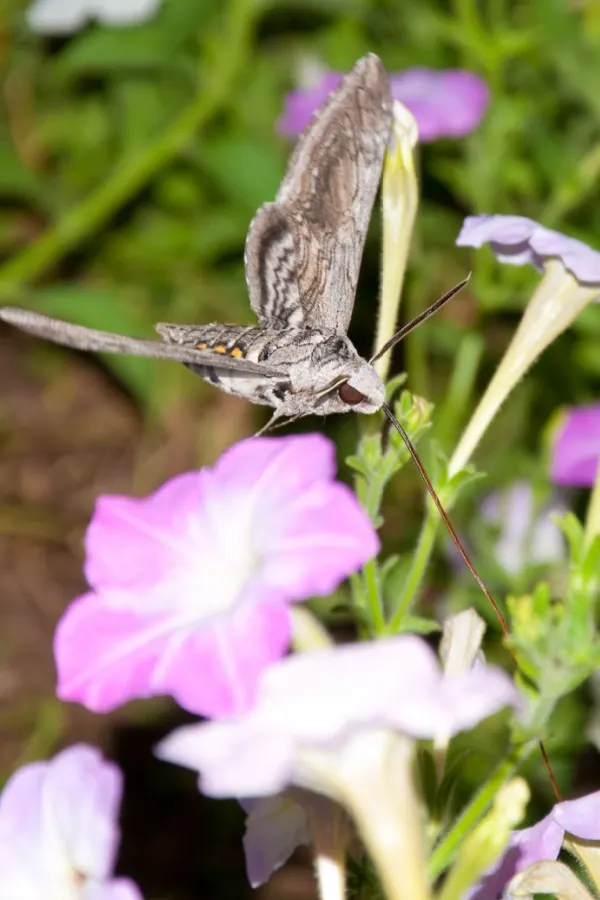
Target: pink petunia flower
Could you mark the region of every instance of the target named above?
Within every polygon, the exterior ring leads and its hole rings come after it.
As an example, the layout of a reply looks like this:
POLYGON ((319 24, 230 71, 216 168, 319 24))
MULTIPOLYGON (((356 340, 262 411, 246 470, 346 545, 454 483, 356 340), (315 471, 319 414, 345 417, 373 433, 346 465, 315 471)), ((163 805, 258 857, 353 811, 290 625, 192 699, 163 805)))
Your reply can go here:
POLYGON ((108 711, 133 698, 170 694, 186 709, 209 717, 243 711, 252 704, 258 679, 267 666, 286 652, 290 637, 289 603, 331 593, 346 576, 358 569, 378 551, 378 538, 352 491, 335 480, 334 446, 319 434, 281 438, 256 438, 242 441, 225 453, 213 468, 179 475, 144 500, 108 495, 99 499, 86 538, 86 576, 93 590, 72 602, 58 626, 55 642, 59 698, 78 701, 97 712, 108 711))
POLYGON ((122 787, 122 776, 117 766, 104 760, 96 749, 83 745, 76 745, 61 752, 50 761, 25 765, 8 780, 0 797, 0 879, 2 900, 28 900, 42 897, 46 900, 143 900, 137 886, 128 879, 112 877, 120 836, 118 818, 122 787))
POLYGON ((556 435, 552 449, 550 467, 551 478, 556 484, 568 486, 593 486, 600 461, 600 403, 569 409, 556 435))
POLYGON ((158 746, 157 754, 164 759, 199 771, 202 791, 210 796, 268 796, 294 785, 314 789, 312 767, 317 749, 335 760, 354 737, 377 730, 399 731, 412 737, 432 738, 442 730, 448 737, 468 728, 507 705, 517 705, 517 693, 511 681, 503 671, 484 664, 455 675, 444 675, 431 648, 419 637, 402 636, 289 657, 272 666, 263 676, 254 708, 244 715, 231 720, 190 725, 177 729, 158 746))
POLYGON ((556 804, 548 815, 534 826, 514 832, 506 851, 491 871, 487 873, 469 893, 469 900, 496 900, 514 876, 536 862, 544 860, 557 860, 566 833, 584 841, 596 842, 600 841, 600 792, 595 792, 573 801, 564 801, 556 804))
MULTIPOLYGON (((470 72, 461 70, 436 70, 424 67, 416 67, 390 76, 390 88, 393 99, 399 101, 410 110, 417 122, 420 141, 427 142, 446 137, 462 137, 474 130, 480 122, 489 102, 489 90, 482 78, 470 72)), ((309 123, 313 114, 325 101, 330 93, 340 85, 343 76, 339 72, 325 71, 318 82, 309 88, 302 88, 291 92, 286 96, 284 112, 277 124, 278 131, 285 135, 294 136, 302 132, 309 123)))

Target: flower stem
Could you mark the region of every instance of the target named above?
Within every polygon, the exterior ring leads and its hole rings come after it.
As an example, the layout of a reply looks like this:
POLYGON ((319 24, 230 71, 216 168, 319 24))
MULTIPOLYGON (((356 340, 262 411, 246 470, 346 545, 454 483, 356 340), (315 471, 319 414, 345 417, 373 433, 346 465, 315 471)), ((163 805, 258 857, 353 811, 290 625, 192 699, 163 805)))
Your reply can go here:
POLYGON ((518 767, 529 755, 537 745, 534 740, 523 744, 512 752, 508 758, 497 767, 488 781, 477 793, 460 815, 453 826, 430 856, 429 863, 429 874, 433 883, 449 866, 454 860, 461 845, 491 804, 501 787, 514 773, 518 767))
POLYGON ((400 628, 403 620, 409 611, 414 600, 415 595, 422 581, 434 547, 438 524, 437 516, 432 512, 428 511, 424 520, 409 574, 397 606, 385 629, 388 634, 396 634, 400 628))
POLYGON ((599 463, 596 473, 587 511, 585 526, 585 543, 588 548, 595 536, 600 535, 600 465, 599 463))
POLYGON ((292 607, 290 612, 292 624, 292 644, 295 652, 313 652, 319 650, 328 649, 333 646, 333 642, 327 631, 316 617, 304 606, 297 605, 292 607))
POLYGON ((522 319, 502 360, 479 403, 450 460, 448 470, 449 478, 464 469, 489 425, 510 393, 545 349, 568 327, 587 304, 597 296, 597 289, 579 285, 558 261, 550 261, 545 266, 546 272, 524 312, 522 319))
POLYGON ((369 560, 365 565, 363 569, 363 576, 368 606, 374 635, 379 636, 387 631, 386 626, 385 618, 382 607, 380 587, 377 572, 377 564, 376 560, 369 560))
POLYGON ((303 806, 307 814, 314 845, 314 866, 320 900, 345 900, 346 892, 346 853, 351 833, 348 819, 345 812, 334 804, 329 808, 328 801, 318 797, 311 809, 311 803, 304 803, 303 806))
POLYGON ((345 806, 351 813, 379 876, 384 894, 390 900, 431 900, 426 870, 425 843, 422 825, 422 809, 416 789, 413 766, 414 752, 413 742, 400 735, 382 732, 365 732, 354 740, 357 747, 362 744, 367 751, 364 757, 361 752, 356 753, 353 766, 342 761, 338 769, 345 806))
POLYGON ((175 120, 151 143, 141 152, 121 162, 107 180, 77 206, 68 212, 36 241, 0 269, 0 297, 11 296, 19 287, 35 279, 96 231, 134 195, 142 189, 160 169, 167 165, 180 153, 198 128, 220 109, 247 57, 254 15, 258 5, 250 0, 231 0, 222 45, 227 51, 213 54, 214 64, 203 89, 175 120))
MULTIPOLYGON (((393 334, 395 330, 412 233, 418 202, 418 187, 413 152, 417 138, 416 123, 411 114, 400 103, 395 103, 391 146, 385 154, 382 182, 382 259, 381 288, 374 353, 378 351, 393 334)), ((384 382, 388 375, 392 353, 388 351, 375 364, 375 368, 384 382)))

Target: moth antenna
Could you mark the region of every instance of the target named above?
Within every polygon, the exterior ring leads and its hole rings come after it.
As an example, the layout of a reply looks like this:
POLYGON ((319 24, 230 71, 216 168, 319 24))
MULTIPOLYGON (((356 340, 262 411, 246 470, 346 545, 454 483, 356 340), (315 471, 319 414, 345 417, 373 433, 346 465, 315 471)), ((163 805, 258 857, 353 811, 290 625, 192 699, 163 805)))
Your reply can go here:
POLYGON ((441 297, 417 316, 400 328, 376 353, 368 362, 372 364, 393 347, 424 321, 433 315, 455 296, 470 280, 470 273, 466 278, 448 291, 441 297))
MULTIPOLYGON (((408 435, 388 405, 384 403, 382 407, 387 418, 399 433, 434 503, 441 518, 462 558, 479 587, 490 604, 500 624, 505 637, 509 637, 509 631, 507 623, 491 593, 478 573, 453 526, 413 445, 408 435)), ((539 740, 538 744, 551 784, 553 791, 558 802, 563 800, 554 772, 543 741, 539 740)), ((514 653, 510 649, 509 651, 515 661, 514 653)))
POLYGON ((478 573, 450 520, 426 471, 408 435, 388 405, 384 402, 382 409, 391 423, 396 429, 404 442, 411 457, 416 466, 423 481, 459 553, 476 582, 493 609, 505 636, 509 637, 509 631, 507 623, 494 598, 478 573))

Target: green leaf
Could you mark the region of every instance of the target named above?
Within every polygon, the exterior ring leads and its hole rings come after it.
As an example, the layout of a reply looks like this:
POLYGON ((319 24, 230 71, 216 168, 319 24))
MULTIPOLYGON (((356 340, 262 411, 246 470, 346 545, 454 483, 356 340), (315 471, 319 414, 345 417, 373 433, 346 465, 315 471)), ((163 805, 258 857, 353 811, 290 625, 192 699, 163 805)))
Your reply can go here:
POLYGON ((158 13, 151 21, 137 26, 120 28, 96 26, 86 29, 74 40, 68 43, 58 61, 55 72, 62 78, 116 74, 123 70, 153 70, 166 66, 173 67, 181 65, 181 55, 177 56, 183 44, 202 30, 218 6, 218 0, 171 0, 162 4, 158 13))
POLYGON ((14 199, 32 201, 44 208, 48 206, 45 186, 42 181, 36 174, 25 167, 16 152, 13 144, 8 135, 0 135, 0 195, 14 199))
POLYGON ((408 615, 403 618, 400 633, 409 633, 423 635, 430 634, 441 630, 441 626, 434 620, 423 617, 408 615))
POLYGON ((370 469, 359 456, 348 456, 345 461, 348 467, 364 476, 366 478, 368 478, 370 473, 370 469))
POLYGON ((244 132, 236 131, 213 136, 202 141, 196 149, 195 158, 201 167, 220 187, 223 192, 237 204, 242 203, 253 213, 263 203, 274 198, 284 173, 284 156, 271 145, 251 138, 244 132))

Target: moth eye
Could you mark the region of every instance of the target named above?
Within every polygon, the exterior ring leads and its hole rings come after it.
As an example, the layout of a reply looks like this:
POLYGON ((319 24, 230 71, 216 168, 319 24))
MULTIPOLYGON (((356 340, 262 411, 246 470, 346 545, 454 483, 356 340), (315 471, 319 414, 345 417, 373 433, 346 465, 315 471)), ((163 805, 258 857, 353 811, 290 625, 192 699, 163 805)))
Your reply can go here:
POLYGON ((347 382, 345 382, 339 387, 338 394, 341 400, 346 404, 352 406, 357 405, 366 399, 364 394, 353 387, 347 382))

